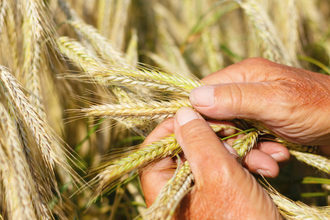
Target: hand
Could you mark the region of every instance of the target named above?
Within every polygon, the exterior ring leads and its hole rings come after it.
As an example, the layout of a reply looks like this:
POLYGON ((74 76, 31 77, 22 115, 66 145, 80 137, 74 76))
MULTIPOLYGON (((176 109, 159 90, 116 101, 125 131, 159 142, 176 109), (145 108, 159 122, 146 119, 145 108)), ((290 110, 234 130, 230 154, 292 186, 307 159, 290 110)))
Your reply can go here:
MULTIPOLYGON (((146 142, 153 142, 171 133, 175 130, 175 134, 178 141, 183 150, 184 154, 190 165, 195 179, 195 184, 190 194, 185 197, 178 211, 177 219, 266 219, 280 219, 280 216, 274 204, 266 193, 249 172, 239 164, 219 140, 219 139, 202 117, 191 109, 187 108, 179 110, 174 120, 167 120, 155 129, 151 135, 147 138, 146 142)), ((147 205, 150 206, 156 198, 161 189, 172 176, 174 173, 175 162, 170 158, 166 158, 151 165, 144 169, 141 175, 141 182, 147 205)))
POLYGON ((330 141, 330 77, 320 74, 301 69, 280 65, 264 59, 258 58, 251 58, 230 66, 206 77, 203 81, 207 86, 199 87, 192 91, 190 98, 194 108, 202 114, 208 117, 221 120, 237 118, 252 119, 262 122, 266 127, 287 140, 292 142, 309 145, 329 145, 330 141))

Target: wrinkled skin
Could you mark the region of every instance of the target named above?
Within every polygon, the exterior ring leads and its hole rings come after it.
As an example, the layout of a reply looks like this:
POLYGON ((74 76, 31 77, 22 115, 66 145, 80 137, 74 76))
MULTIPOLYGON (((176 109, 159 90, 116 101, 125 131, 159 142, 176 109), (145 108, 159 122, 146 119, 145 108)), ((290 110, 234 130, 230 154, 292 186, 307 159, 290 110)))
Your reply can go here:
MULTIPOLYGON (((322 151, 329 154, 330 132, 330 98, 330 77, 300 69, 280 65, 261 58, 251 58, 223 69, 203 79, 204 83, 208 85, 204 91, 200 87, 192 91, 190 99, 195 109, 208 118, 221 120, 237 118, 244 118, 258 120, 277 134, 293 142, 304 144, 323 145, 322 151)), ((195 178, 195 186, 189 195, 184 199, 176 217, 180 219, 277 219, 281 218, 275 206, 269 197, 248 171, 262 174, 269 177, 274 177, 278 175, 278 162, 283 162, 289 158, 289 151, 280 144, 268 142, 261 143, 246 156, 243 163, 245 169, 235 160, 235 156, 229 148, 224 146, 200 115, 188 108, 180 109, 174 119, 167 120, 159 125, 146 139, 145 144, 158 140, 174 132, 183 150, 184 158, 188 160, 195 178)), ((145 168, 141 174, 141 182, 148 207, 152 204, 161 189, 174 173, 175 162, 170 158, 166 158, 145 168)))

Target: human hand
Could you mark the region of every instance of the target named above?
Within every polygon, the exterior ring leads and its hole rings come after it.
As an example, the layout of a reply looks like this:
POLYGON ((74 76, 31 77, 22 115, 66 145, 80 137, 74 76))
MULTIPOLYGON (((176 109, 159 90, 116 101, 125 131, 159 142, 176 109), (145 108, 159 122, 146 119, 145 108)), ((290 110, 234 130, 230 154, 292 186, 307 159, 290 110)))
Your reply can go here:
POLYGON ((252 119, 262 122, 266 127, 281 137, 291 142, 309 145, 329 145, 330 141, 330 77, 320 74, 301 69, 285 66, 260 58, 250 58, 221 70, 203 79, 204 83, 208 85, 200 87, 193 90, 190 96, 191 102, 194 108, 202 114, 208 117, 221 120, 237 118, 252 119))
MULTIPOLYGON (((172 119, 166 121, 159 125, 146 140, 147 143, 155 141, 170 134, 175 130, 175 135, 179 143, 183 150, 185 157, 188 161, 195 179, 195 184, 192 190, 182 202, 177 215, 177 219, 280 219, 280 215, 271 199, 248 171, 240 165, 219 140, 219 139, 202 117, 191 109, 187 108, 179 110, 174 120, 172 119)), ((141 182, 147 205, 150 206, 156 198, 162 188, 174 173, 175 162, 170 158, 165 158, 160 161, 146 167, 141 174, 141 182)))

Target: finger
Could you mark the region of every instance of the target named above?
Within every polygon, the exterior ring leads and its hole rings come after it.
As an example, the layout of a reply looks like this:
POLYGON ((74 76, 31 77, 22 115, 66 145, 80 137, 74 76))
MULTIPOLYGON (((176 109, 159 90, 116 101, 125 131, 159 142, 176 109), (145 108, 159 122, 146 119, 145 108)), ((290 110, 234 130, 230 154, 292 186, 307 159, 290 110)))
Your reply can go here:
POLYGON ((172 118, 168 118, 170 119, 167 119, 158 125, 148 136, 143 143, 142 146, 146 146, 145 145, 159 140, 174 133, 174 119, 172 118))
POLYGON ((219 172, 219 168, 226 168, 228 167, 240 169, 239 165, 236 161, 225 148, 219 140, 219 139, 203 118, 196 112, 189 108, 182 108, 177 113, 175 117, 175 135, 179 143, 183 150, 184 154, 190 165, 192 171, 195 177, 196 185, 199 186, 204 185, 203 183, 217 178, 222 172, 219 172), (222 166, 219 166, 220 162, 222 166))
POLYGON ((237 129, 235 129, 235 124, 229 121, 223 121, 211 120, 207 120, 208 124, 213 125, 224 125, 229 127, 224 129, 223 129, 218 132, 217 133, 221 136, 229 136, 235 134, 237 131, 237 129))
POLYGON ((330 156, 330 146, 320 146, 320 150, 322 154, 326 156, 330 156))
POLYGON ((273 158, 276 162, 283 162, 289 160, 290 156, 290 154, 287 148, 281 144, 273 142, 262 142, 258 144, 257 148, 261 151, 267 154, 273 158))
POLYGON ((235 84, 225 84, 210 86, 205 86, 199 87, 193 90, 190 95, 190 100, 195 109, 201 113, 211 118, 224 120, 238 118, 246 118, 264 121, 269 119, 270 113, 278 111, 281 107, 281 103, 278 98, 278 94, 274 90, 268 83, 239 83, 235 84))
POLYGON ((229 83, 252 82, 258 82, 269 81, 277 79, 277 76, 274 74, 269 74, 274 72, 274 68, 278 67, 279 65, 275 63, 265 59, 261 58, 250 58, 242 61, 229 66, 223 69, 209 75, 202 80, 206 85, 211 85, 223 83, 229 83))
POLYGON ((246 156, 243 161, 245 166, 249 169, 249 171, 256 173, 261 174, 266 177, 275 177, 277 176, 279 172, 279 168, 277 162, 269 155, 261 151, 256 149, 252 149, 246 156))

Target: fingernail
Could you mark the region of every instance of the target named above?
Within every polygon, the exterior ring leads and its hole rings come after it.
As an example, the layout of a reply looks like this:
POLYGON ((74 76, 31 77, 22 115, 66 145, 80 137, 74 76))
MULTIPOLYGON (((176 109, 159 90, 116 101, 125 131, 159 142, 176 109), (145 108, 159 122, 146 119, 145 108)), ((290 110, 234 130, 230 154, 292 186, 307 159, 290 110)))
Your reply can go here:
POLYGON ((268 170, 258 169, 257 168, 256 172, 261 175, 266 176, 271 176, 271 174, 268 170))
POLYGON ((179 109, 177 113, 176 114, 176 119, 179 125, 182 126, 187 123, 195 119, 198 119, 202 117, 192 109, 187 107, 182 107, 184 108, 179 109))
POLYGON ((190 95, 190 100, 192 104, 196 106, 205 107, 212 106, 214 103, 214 87, 212 86, 202 86, 192 90, 192 91, 190 95))
POLYGON ((272 155, 269 155, 277 161, 281 161, 286 159, 285 155, 281 152, 277 152, 279 153, 270 154, 272 155))
POLYGON ((229 152, 231 154, 236 157, 238 156, 236 151, 227 143, 226 142, 222 142, 224 146, 229 152))

